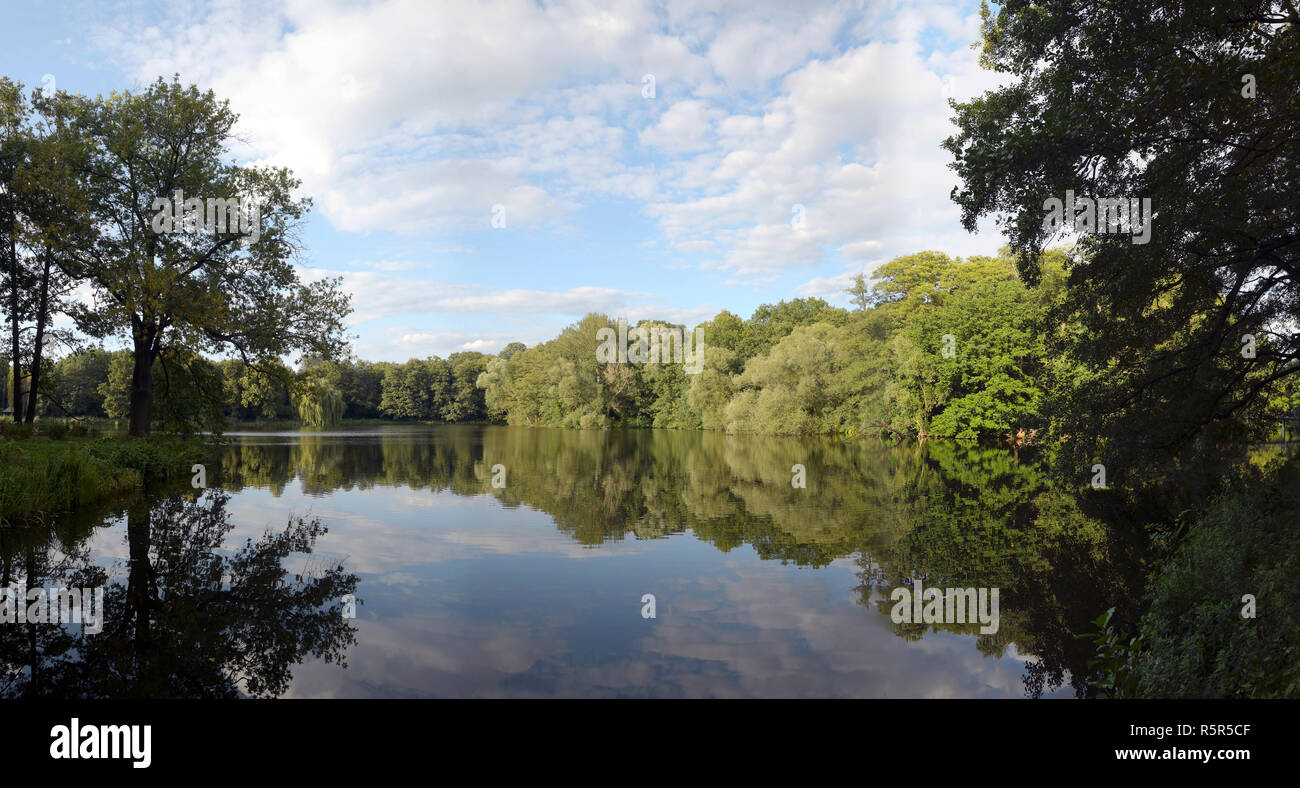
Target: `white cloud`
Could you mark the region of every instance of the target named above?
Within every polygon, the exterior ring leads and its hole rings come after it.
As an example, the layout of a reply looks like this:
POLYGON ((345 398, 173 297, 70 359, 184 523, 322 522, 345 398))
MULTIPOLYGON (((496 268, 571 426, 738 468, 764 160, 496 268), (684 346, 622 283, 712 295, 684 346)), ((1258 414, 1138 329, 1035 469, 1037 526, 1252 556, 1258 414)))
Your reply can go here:
POLYGON ((702 150, 712 147, 712 123, 723 115, 722 111, 699 100, 692 99, 676 102, 663 114, 655 125, 642 131, 640 137, 642 144, 677 153, 702 150))
MULTIPOLYGON (((334 229, 347 233, 396 232, 427 246, 484 254, 483 263, 531 274, 525 257, 500 239, 585 238, 615 229, 584 224, 616 199, 653 222, 651 237, 637 236, 633 252, 651 248, 661 263, 724 272, 712 282, 752 286, 789 277, 800 294, 828 291, 861 263, 933 247, 956 254, 991 253, 1001 244, 1000 234, 965 234, 948 193, 957 180, 939 143, 953 132, 948 98, 965 99, 997 84, 998 76, 981 70, 969 43, 978 37, 978 16, 968 3, 891 0, 864 7, 853 3, 719 0, 576 0, 543 5, 524 0, 484 4, 383 0, 368 2, 214 2, 198 15, 168 4, 157 19, 103 16, 92 28, 95 45, 141 82, 175 71, 231 100, 250 145, 241 158, 291 167, 334 229), (465 236, 490 230, 496 205, 504 208, 505 234, 483 243, 465 236), (654 75, 656 95, 642 96, 644 74, 654 75), (801 206, 806 224, 791 227, 795 206, 801 206)), ((406 314, 473 313, 544 316, 654 309, 690 317, 702 310, 666 293, 595 287, 538 289, 535 279, 505 290, 428 281, 421 256, 384 251, 345 276, 357 307, 354 324, 406 314)))
POLYGON ((744 277, 769 278, 792 269, 813 267, 827 259, 824 251, 835 250, 843 257, 856 258, 940 246, 958 253, 992 252, 1001 240, 996 237, 971 238, 960 229, 958 210, 948 196, 956 180, 938 143, 955 131, 945 99, 951 95, 982 91, 995 83, 976 67, 975 54, 969 50, 925 57, 915 40, 864 43, 830 59, 812 61, 783 79, 781 92, 755 111, 733 114, 716 124, 719 147, 682 164, 683 181, 707 192, 656 202, 650 209, 668 240, 680 244, 724 241, 726 251, 707 265, 732 270, 744 277), (802 206, 806 222, 803 232, 791 232, 790 219, 795 206, 802 206))
POLYGON ((425 269, 429 267, 428 263, 406 260, 404 261, 354 261, 352 265, 388 272, 407 271, 411 271, 425 269))
MULTIPOLYGON (((845 291, 853 284, 854 277, 863 271, 848 271, 832 277, 816 277, 798 286, 795 290, 799 295, 809 297, 820 297, 835 302, 846 302, 848 298, 845 291)), ((866 272, 870 274, 870 267, 866 272)))
POLYGON ((732 87, 744 90, 760 88, 770 80, 803 63, 812 55, 828 52, 847 14, 841 9, 832 7, 814 13, 805 7, 791 5, 779 21, 770 21, 743 16, 736 18, 720 30, 709 46, 708 57, 718 74, 732 87))

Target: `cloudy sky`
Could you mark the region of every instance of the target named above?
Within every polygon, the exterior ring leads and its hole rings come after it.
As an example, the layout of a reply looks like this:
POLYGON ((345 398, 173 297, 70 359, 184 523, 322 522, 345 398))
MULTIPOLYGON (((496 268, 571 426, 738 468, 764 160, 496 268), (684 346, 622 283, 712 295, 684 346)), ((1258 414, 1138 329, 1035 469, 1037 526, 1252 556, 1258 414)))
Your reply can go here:
POLYGON ((978 2, 933 0, 838 3, 779 0, 696 0, 573 2, 413 0, 166 3, 4 2, 0 72, 22 82, 92 95, 139 87, 173 72, 228 99, 240 116, 238 160, 291 167, 315 205, 305 233, 304 276, 342 275, 353 298, 357 356, 374 360, 400 360, 465 350, 497 351, 509 341, 541 342, 590 311, 695 324, 726 308, 746 318, 761 303, 815 294, 841 304, 848 278, 898 255, 931 248, 962 255, 994 252, 1003 240, 991 225, 968 235, 948 194, 956 181, 940 142, 952 132, 948 98, 963 100, 998 84, 977 66, 978 2))

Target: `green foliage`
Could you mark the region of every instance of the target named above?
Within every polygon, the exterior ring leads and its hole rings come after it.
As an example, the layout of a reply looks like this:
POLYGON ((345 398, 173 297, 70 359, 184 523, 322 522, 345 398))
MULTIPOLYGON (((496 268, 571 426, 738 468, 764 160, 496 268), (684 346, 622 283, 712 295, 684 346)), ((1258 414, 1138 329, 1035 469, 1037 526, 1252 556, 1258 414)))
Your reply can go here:
MULTIPOLYGON (((1050 431, 1055 477, 1077 480, 1080 470, 1104 459, 1113 493, 1090 497, 1090 505, 1149 528, 1172 554, 1148 588, 1150 607, 1140 622, 1099 619, 1097 670, 1102 691, 1117 696, 1259 697, 1295 695, 1300 685, 1298 621, 1295 468, 1256 473, 1246 461, 1250 441, 1270 437, 1279 417, 1290 411, 1300 357, 1300 335, 1290 329, 1300 317, 1296 195, 1300 188, 1300 110, 1293 86, 1300 82, 1300 22, 1294 7, 1212 0, 1172 8, 1155 0, 1085 4, 1005 0, 993 11, 983 4, 983 65, 1005 76, 1002 87, 954 107, 958 133, 945 142, 962 183, 952 192, 968 231, 989 215, 1006 228, 1019 277, 1031 287, 1026 300, 995 293, 985 319, 1002 321, 976 365, 961 364, 961 385, 978 384, 972 409, 944 401, 930 424, 960 436, 963 424, 995 426, 1040 422, 1050 431), (1077 211, 1096 198, 1147 199, 1156 216, 1150 227, 1083 234, 1077 247, 1064 253, 1044 250, 1059 237, 1060 225, 1046 221, 1052 198, 1068 203, 1072 191, 1077 211), (1238 616, 1244 593, 1257 596, 1257 620, 1238 616), (1026 330, 1044 341, 1023 357, 1026 330), (1245 73, 1260 85, 1257 95, 1242 94, 1245 73), (1247 334, 1257 341, 1254 355, 1241 352, 1247 334)), ((905 405, 925 416, 924 384, 947 393, 948 369, 908 357, 915 384, 905 405)))
POLYGON ((132 357, 128 352, 112 354, 105 381, 100 384, 97 391, 107 417, 114 420, 123 420, 129 416, 129 401, 132 377, 132 357))
MULTIPOLYGON (((532 348, 513 342, 494 357, 470 351, 394 364, 308 356, 297 374, 276 358, 249 365, 238 359, 217 363, 222 416, 236 420, 297 418, 306 424, 332 423, 340 399, 343 418, 448 421, 500 420, 515 424, 592 428, 614 425, 800 434, 857 434, 886 430, 912 434, 986 438, 1037 425, 1044 375, 1043 346, 1035 331, 1046 309, 1057 299, 1062 277, 1053 277, 1051 287, 1026 288, 1016 280, 1010 257, 955 259, 934 251, 901 257, 881 267, 870 308, 851 313, 814 298, 760 306, 748 321, 724 311, 694 329, 659 321, 644 321, 627 329, 628 363, 607 363, 600 358, 602 330, 617 332, 617 320, 590 314, 552 340, 532 348), (638 330, 684 332, 693 344, 702 336, 704 352, 699 368, 637 355, 638 330), (959 353, 951 360, 941 354, 944 334, 953 334, 959 353), (328 381, 328 387, 305 386, 306 379, 328 381)), ((84 390, 94 365, 107 368, 95 394, 106 416, 120 420, 130 416, 131 353, 94 351, 56 363, 56 391, 84 390)), ((161 358, 182 371, 170 404, 163 399, 164 368, 155 364, 154 387, 160 419, 171 423, 197 403, 202 416, 182 420, 181 430, 213 423, 208 366, 171 351, 161 358)))
MULTIPOLYGON (((198 355, 168 349, 155 360, 152 381, 154 401, 154 417, 163 430, 185 434, 200 432, 221 432, 224 425, 227 391, 223 368, 198 355)), ((108 379, 98 387, 105 412, 110 419, 121 420, 130 416, 130 396, 134 359, 128 351, 113 354, 108 370, 108 379)))
POLYGON ((300 421, 306 427, 324 427, 335 426, 341 423, 345 407, 342 395, 334 385, 323 379, 307 380, 300 385, 297 395, 296 406, 300 421))
POLYGON ((195 459, 204 456, 206 449, 203 443, 158 437, 125 441, 119 438, 102 438, 90 441, 56 441, 40 438, 20 442, 0 441, 0 526, 43 520, 82 506, 136 490, 143 484, 187 474, 195 459))
POLYGON ((799 327, 822 323, 841 325, 847 321, 849 315, 845 310, 833 307, 820 298, 803 298, 780 302, 775 305, 761 304, 741 329, 737 350, 746 360, 767 354, 782 339, 799 327))
POLYGON ((1150 608, 1141 625, 1141 637, 1148 647, 1135 666, 1140 695, 1163 697, 1300 697, 1300 531, 1295 527, 1300 506, 1300 460, 1243 479, 1221 497, 1190 527, 1187 535, 1152 581, 1150 608), (1256 597, 1255 617, 1242 617, 1246 593, 1256 597))
POLYGON ((104 408, 104 397, 100 390, 101 383, 107 379, 114 354, 106 350, 96 348, 62 357, 53 365, 49 376, 43 376, 42 396, 48 401, 42 415, 58 415, 75 417, 103 418, 109 416, 104 408))
POLYGON ((1126 643, 1111 622, 1116 608, 1112 607, 1093 621, 1098 632, 1078 634, 1079 639, 1091 641, 1096 649, 1096 657, 1088 662, 1088 669, 1100 675, 1089 683, 1099 691, 1099 697, 1118 698, 1137 698, 1138 684, 1135 666, 1142 652, 1142 641, 1140 637, 1130 637, 1126 643))
MULTIPOLYGON (((302 283, 294 265, 296 231, 311 203, 294 195, 300 185, 287 170, 230 164, 229 150, 237 117, 215 94, 160 79, 138 92, 115 93, 95 98, 59 93, 43 108, 80 143, 69 150, 86 214, 61 240, 64 268, 94 287, 98 297, 73 311, 79 329, 92 337, 122 336, 130 341, 141 389, 126 401, 132 435, 148 434, 153 422, 150 380, 156 359, 174 354, 193 380, 193 394, 208 388, 208 371, 191 359, 201 354, 232 351, 266 365, 288 352, 303 351, 334 358, 343 351, 342 321, 351 308, 336 279, 302 283), (168 232, 154 220, 160 215, 154 199, 169 201, 177 190, 188 198, 254 201, 256 226, 230 231, 224 222, 202 227, 200 232, 168 232)), ((159 414, 168 427, 209 424, 206 403, 192 402, 202 413, 193 416, 176 409, 159 414)), ((121 414, 122 401, 111 403, 115 414, 121 414)))
POLYGON ((517 424, 561 426, 579 428, 603 427, 614 421, 630 422, 638 412, 642 395, 647 394, 639 384, 639 375, 627 365, 600 363, 596 353, 602 343, 598 335, 602 329, 617 330, 616 323, 601 315, 589 314, 548 343, 520 351, 516 348, 489 361, 476 382, 484 391, 484 406, 488 413, 517 424))
MULTIPOLYGON (((304 424, 329 424, 340 400, 343 418, 448 421, 502 420, 515 424, 594 428, 616 425, 682 429, 711 429, 788 434, 827 433, 853 435, 890 428, 905 433, 985 438, 1034 424, 1041 395, 1042 345, 1032 330, 1055 295, 1018 284, 1010 257, 955 259, 934 251, 901 257, 881 267, 870 307, 852 314, 813 297, 760 306, 747 321, 725 311, 693 330, 661 321, 643 321, 627 329, 628 363, 607 363, 598 357, 602 330, 617 332, 617 320, 590 314, 552 340, 532 348, 513 342, 494 357, 470 351, 394 364, 308 356, 297 374, 277 359, 259 361, 223 360, 216 365, 221 414, 235 420, 299 418, 304 424), (638 330, 685 332, 692 344, 702 335, 704 351, 700 367, 637 356, 638 330), (940 339, 948 332, 958 339, 956 360, 941 357, 940 339), (327 381, 327 386, 306 385, 307 379, 327 381)), ((84 391, 96 365, 105 369, 95 397, 106 416, 123 421, 130 415, 131 353, 93 351, 55 364, 56 391, 84 391)), ((155 363, 154 388, 160 419, 171 423, 198 404, 202 416, 182 420, 181 430, 213 423, 208 365, 170 350, 161 360, 181 369, 168 403, 163 398, 164 369, 155 363)))
MULTIPOLYGON (((703 429, 726 429, 726 408, 735 391, 733 378, 736 373, 738 356, 733 350, 719 346, 709 346, 706 351, 703 371, 692 377, 688 385, 687 396, 687 405, 693 414, 697 414, 703 429)), ((705 336, 712 336, 706 331, 705 336)))
POLYGON ((827 431, 826 416, 838 403, 831 399, 834 381, 850 360, 841 343, 841 331, 825 323, 798 328, 779 342, 767 355, 751 360, 736 382, 737 392, 726 408, 727 430, 775 434, 807 434, 827 431))
MULTIPOLYGON (((689 373, 683 365, 646 363, 630 356, 626 364, 598 362, 596 332, 618 325, 609 317, 591 314, 552 341, 529 349, 518 346, 487 361, 477 379, 487 415, 514 424, 557 426, 644 426, 788 434, 858 434, 882 429, 972 439, 1006 435, 1019 428, 1035 428, 1043 395, 1044 348, 1037 326, 1062 284, 1059 276, 1041 290, 1020 284, 1010 257, 954 259, 938 252, 924 252, 895 259, 881 267, 862 310, 852 314, 813 297, 758 307, 748 321, 724 311, 699 326, 705 349, 702 365, 689 373), (945 334, 953 334, 959 351, 954 359, 943 358, 941 342, 945 334)), ((685 329, 656 321, 644 321, 627 332, 632 347, 637 327, 685 329)), ((401 412, 401 399, 394 394, 391 413, 401 412)))
POLYGON ((394 419, 437 420, 441 418, 443 410, 451 401, 451 370, 448 362, 435 356, 425 360, 413 359, 402 365, 389 366, 382 380, 382 394, 379 407, 380 412, 394 419))
POLYGON ((905 319, 926 306, 939 307, 951 285, 950 278, 955 262, 945 253, 934 251, 925 251, 896 258, 879 267, 871 276, 877 280, 868 291, 864 289, 864 281, 859 277, 849 292, 864 308, 896 303, 898 315, 905 319))
POLYGON ((269 362, 249 365, 240 360, 226 360, 219 363, 222 376, 226 415, 235 419, 276 418, 287 418, 293 411, 290 393, 290 388, 295 378, 294 373, 278 359, 269 362))
POLYGON ((1043 391, 1035 380, 1045 350, 1036 336, 1032 324, 1035 317, 1025 287, 1009 275, 1005 278, 979 280, 969 288, 950 293, 943 308, 921 315, 906 333, 919 347, 943 349, 945 336, 952 338, 953 358, 945 358, 943 352, 925 354, 933 370, 943 407, 935 415, 929 430, 937 435, 973 440, 985 435, 1010 433, 1014 427, 1031 425, 1035 421, 1043 391))
POLYGON ((338 386, 345 404, 344 418, 358 419, 369 418, 377 418, 381 417, 380 404, 382 397, 382 381, 389 364, 347 360, 338 364, 338 386))
POLYGON ((1294 88, 1300 81, 1300 20, 1293 5, 1211 0, 1172 6, 1155 0, 1114 3, 1006 1, 984 11, 982 63, 1005 76, 1004 86, 954 107, 958 133, 945 142, 962 183, 953 192, 968 231, 988 215, 1004 226, 1026 283, 1042 277, 1041 252, 1061 235, 1046 219, 1049 200, 1113 198, 1149 200, 1155 214, 1145 244, 1131 232, 1084 233, 1069 262, 1069 287, 1044 328, 1062 368, 1051 419, 1053 434, 1068 438, 1061 466, 1078 468, 1105 454, 1120 485, 1212 490, 1217 480, 1186 475, 1184 468, 1218 456, 1222 446, 1251 439, 1243 418, 1264 418, 1275 385, 1300 372, 1300 335, 1290 328, 1300 316, 1300 248, 1295 231, 1300 215, 1300 106, 1294 88), (1259 339, 1254 358, 1240 352, 1244 335, 1259 339), (1258 83, 1257 96, 1242 95, 1246 73, 1258 83))
POLYGON ((484 392, 477 384, 478 378, 487 368, 489 357, 477 352, 453 353, 448 359, 452 380, 448 402, 444 407, 441 416, 445 421, 475 421, 484 419, 487 415, 484 392))

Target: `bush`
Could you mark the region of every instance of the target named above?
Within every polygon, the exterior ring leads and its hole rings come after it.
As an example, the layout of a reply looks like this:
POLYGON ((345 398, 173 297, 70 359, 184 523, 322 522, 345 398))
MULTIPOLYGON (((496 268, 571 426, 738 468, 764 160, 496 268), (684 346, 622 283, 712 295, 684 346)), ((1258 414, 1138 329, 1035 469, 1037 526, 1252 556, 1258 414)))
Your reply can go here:
POLYGON ((1141 624, 1141 641, 1147 645, 1136 664, 1139 695, 1150 697, 1300 697, 1300 527, 1300 459, 1294 459, 1265 476, 1244 482, 1219 499, 1191 528, 1187 537, 1152 582, 1152 605, 1141 624), (1251 593, 1257 602, 1254 618, 1242 618, 1243 596, 1251 593))
POLYGON ((154 438, 131 440, 103 438, 92 442, 59 443, 47 440, 0 443, 0 524, 31 522, 138 489, 142 484, 186 475, 195 461, 201 461, 207 450, 203 441, 154 438))
POLYGON ((33 428, 31 424, 0 421, 0 436, 9 439, 26 439, 32 437, 33 433, 33 428))
POLYGON ((69 428, 67 424, 60 422, 54 422, 42 428, 46 436, 54 440, 63 440, 69 435, 69 428))

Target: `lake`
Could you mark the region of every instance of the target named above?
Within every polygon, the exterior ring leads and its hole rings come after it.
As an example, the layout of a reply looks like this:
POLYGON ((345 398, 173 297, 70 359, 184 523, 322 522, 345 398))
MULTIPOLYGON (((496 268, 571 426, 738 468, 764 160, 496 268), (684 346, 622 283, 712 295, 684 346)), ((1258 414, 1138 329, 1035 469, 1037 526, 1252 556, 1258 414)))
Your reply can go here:
POLYGON ((85 635, 78 626, 0 624, 1 694, 67 696, 498 697, 1073 697, 1088 690, 1078 677, 1093 648, 1077 638, 1106 607, 1140 596, 1140 540, 1090 514, 1085 501, 1050 490, 1033 458, 1010 450, 931 442, 923 445, 650 430, 564 431, 513 426, 396 426, 230 433, 216 456, 202 459, 207 490, 185 485, 35 528, 0 532, 3 581, 35 577, 37 586, 105 586, 104 631, 85 635), (999 589, 997 631, 981 634, 981 623, 894 623, 892 590, 923 586, 999 589))

